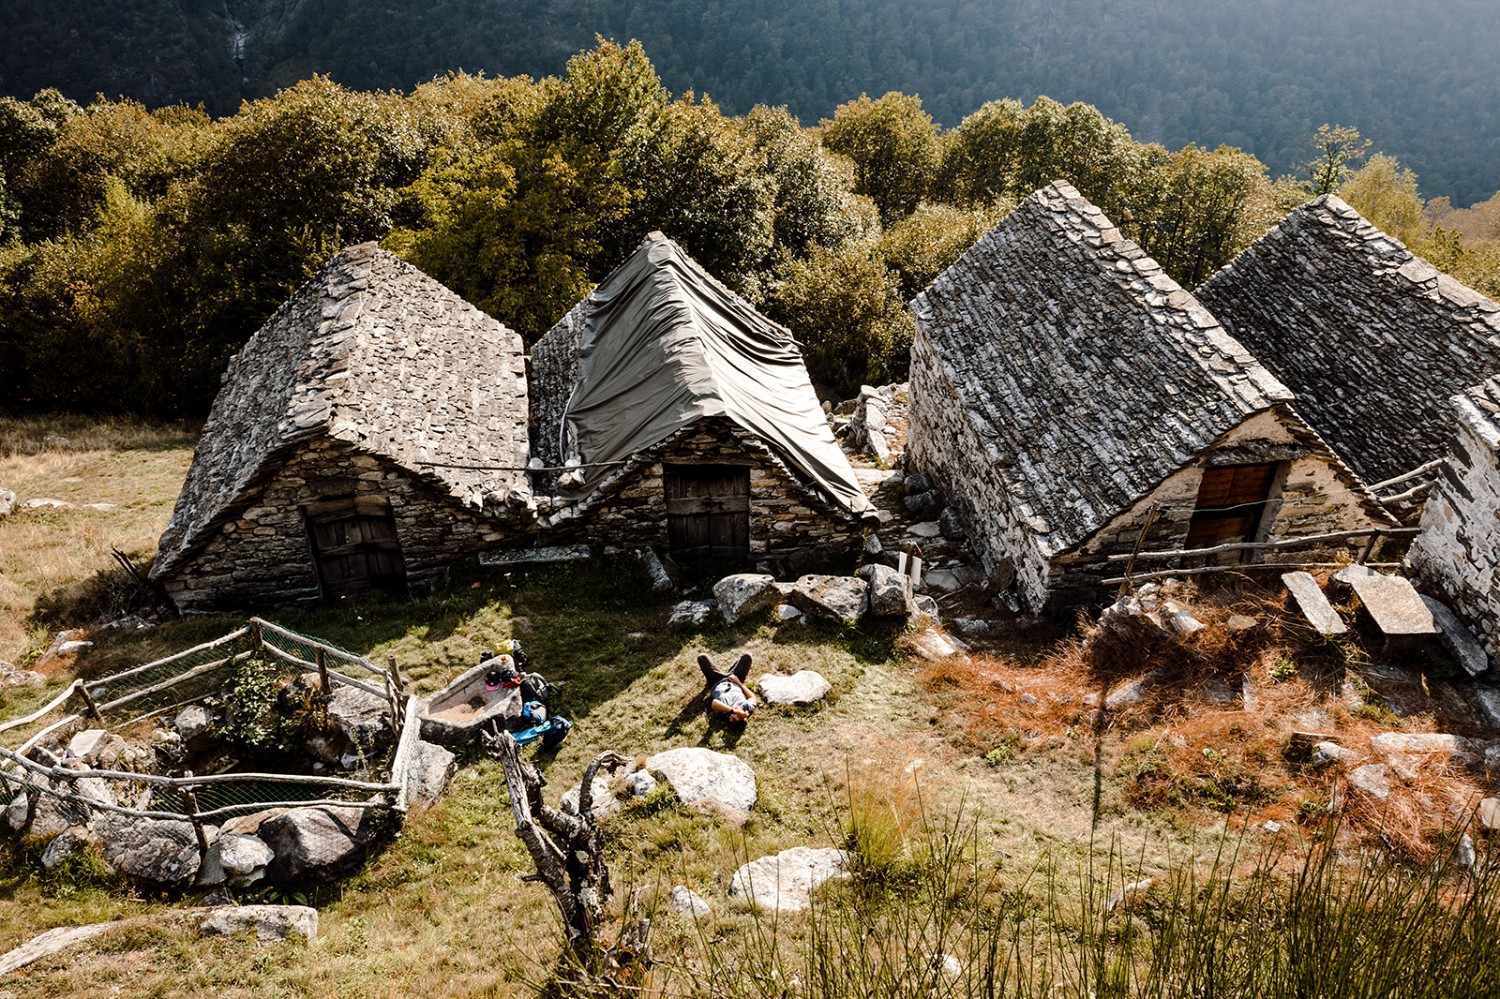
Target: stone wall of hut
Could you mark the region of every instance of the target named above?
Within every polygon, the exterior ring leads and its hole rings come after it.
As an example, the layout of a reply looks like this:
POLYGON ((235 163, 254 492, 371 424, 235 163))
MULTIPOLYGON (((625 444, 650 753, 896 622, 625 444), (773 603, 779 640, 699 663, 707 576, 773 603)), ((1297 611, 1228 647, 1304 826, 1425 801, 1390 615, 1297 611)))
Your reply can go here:
POLYGON ((823 498, 814 488, 804 485, 771 450, 757 438, 726 419, 705 419, 652 449, 625 468, 603 480, 597 491, 567 508, 550 523, 549 540, 597 540, 624 547, 653 547, 664 553, 669 546, 663 471, 664 464, 713 464, 749 466, 750 511, 749 528, 750 559, 782 564, 789 571, 854 554, 863 540, 864 521, 823 498))
POLYGON ((1473 411, 1460 420, 1458 432, 1450 443, 1450 454, 1423 512, 1420 534, 1413 544, 1409 557, 1427 583, 1435 587, 1482 640, 1491 658, 1500 663, 1500 513, 1500 424, 1473 411))
POLYGON ((201 610, 303 604, 319 601, 321 592, 304 513, 305 504, 334 499, 380 496, 389 502, 410 588, 417 592, 443 583, 449 567, 483 549, 529 543, 531 532, 521 525, 493 519, 442 493, 438 488, 385 461, 321 436, 297 448, 235 514, 218 526, 213 537, 160 581, 181 609, 201 610))
MULTIPOLYGON (((1172 475, 1073 551, 1049 551, 1044 523, 1016 499, 1000 470, 999 457, 978 432, 965 408, 963 390, 954 385, 930 346, 919 332, 911 354, 911 396, 907 450, 908 470, 931 473, 968 524, 971 542, 997 590, 1011 592, 1018 607, 1037 614, 1101 598, 1103 580, 1122 575, 1124 563, 1108 561, 1110 555, 1131 553, 1139 541, 1143 551, 1169 551, 1183 548, 1204 470, 1215 466, 1275 462, 1281 464, 1259 533, 1262 540, 1277 540, 1391 524, 1348 469, 1343 467, 1319 438, 1284 407, 1276 407, 1248 419, 1190 465, 1172 475)), ((1135 571, 1181 567, 1180 562, 1139 563, 1135 571)), ((1066 481, 1034 482, 1033 488, 1068 489, 1066 481)))

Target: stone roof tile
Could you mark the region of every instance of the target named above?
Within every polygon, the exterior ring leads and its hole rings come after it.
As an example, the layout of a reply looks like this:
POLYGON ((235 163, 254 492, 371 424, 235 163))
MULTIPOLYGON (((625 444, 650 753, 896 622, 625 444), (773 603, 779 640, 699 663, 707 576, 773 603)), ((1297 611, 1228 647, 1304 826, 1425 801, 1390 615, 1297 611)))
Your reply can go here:
POLYGON ((1056 554, 1082 542, 1251 415, 1291 399, 1291 393, 1214 320, 1213 316, 1069 185, 1059 181, 1033 194, 928 287, 912 304, 922 334, 934 348, 980 436, 994 442, 994 455, 1011 492, 1032 515, 1046 549, 1056 554))
POLYGON ((1478 377, 1500 373, 1500 306, 1445 275, 1374 226, 1342 200, 1330 194, 1303 205, 1197 290, 1201 301, 1297 395, 1297 410, 1366 481, 1387 480, 1443 455, 1451 429, 1445 401, 1478 377))
POLYGON ((324 433, 405 469, 463 502, 479 505, 485 492, 506 489, 525 480, 520 472, 443 466, 525 466, 528 454, 526 386, 521 338, 431 278, 371 242, 345 249, 281 306, 229 364, 171 520, 160 541, 154 574, 166 573, 244 500, 254 484, 272 471, 279 456, 304 441, 324 433))

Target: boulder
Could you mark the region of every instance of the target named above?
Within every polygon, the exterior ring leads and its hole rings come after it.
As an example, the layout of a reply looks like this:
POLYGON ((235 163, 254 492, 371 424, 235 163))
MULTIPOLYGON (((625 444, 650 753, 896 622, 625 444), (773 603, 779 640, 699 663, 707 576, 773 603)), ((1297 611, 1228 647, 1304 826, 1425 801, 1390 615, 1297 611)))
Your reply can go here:
POLYGON ((1482 828, 1488 831, 1494 831, 1500 828, 1500 798, 1489 797, 1482 799, 1479 803, 1477 811, 1477 818, 1482 828))
POLYGON ((376 824, 370 811, 351 807, 320 806, 290 809, 263 822, 259 828, 259 835, 276 854, 267 871, 270 880, 279 884, 323 880, 350 872, 361 861, 365 847, 374 839, 376 824))
POLYGON ((67 755, 92 766, 103 768, 117 761, 128 745, 126 741, 119 736, 102 729, 89 729, 76 735, 68 742, 67 755))
POLYGON ((803 669, 792 675, 766 674, 759 678, 757 686, 765 702, 772 705, 808 706, 825 697, 831 690, 831 685, 823 676, 815 671, 803 669))
POLYGON ((954 639, 930 627, 910 637, 909 641, 914 651, 923 658, 930 660, 937 660, 953 656, 962 651, 962 646, 954 639))
POLYGON ((876 563, 860 567, 857 574, 868 581, 869 611, 874 616, 886 617, 908 616, 912 609, 912 589, 909 577, 886 565, 876 563))
POLYGON ((731 878, 729 896, 742 898, 755 908, 782 912, 801 911, 809 907, 812 892, 831 879, 848 878, 849 857, 844 851, 831 848, 819 849, 799 846, 749 862, 738 869, 731 878))
POLYGON ((625 786, 633 798, 644 798, 657 788, 658 782, 649 770, 638 770, 627 775, 624 780, 625 786))
POLYGON ((126 919, 79 926, 66 926, 50 929, 0 956, 0 975, 7 975, 38 960, 61 953, 109 931, 128 924, 126 919))
POLYGON ((713 590, 721 616, 728 624, 736 624, 752 616, 761 614, 779 602, 781 594, 774 577, 765 574, 739 573, 722 578, 714 585, 713 590))
POLYGON ((327 717, 358 755, 370 756, 391 743, 395 737, 389 704, 385 698, 349 685, 335 683, 327 709, 327 717))
POLYGON ((45 684, 45 677, 41 673, 31 670, 21 669, 6 661, 0 661, 0 687, 39 687, 45 684))
POLYGON ((1359 758, 1358 754, 1331 741, 1320 741, 1313 745, 1309 759, 1312 764, 1321 766, 1332 763, 1352 761, 1359 758))
POLYGON ((852 626, 862 617, 866 608, 869 584, 855 576, 805 575, 798 579, 789 597, 790 602, 809 615, 837 621, 852 626))
POLYGON ((696 601, 690 600, 680 602, 673 607, 668 623, 671 627, 697 627, 703 625, 715 609, 715 601, 696 601))
POLYGON ((909 496, 929 492, 935 489, 935 483, 931 476, 925 473, 915 473, 906 477, 903 482, 904 493, 909 496))
POLYGON ((88 826, 72 826, 60 833, 49 842, 42 855, 41 862, 44 868, 50 869, 66 858, 96 842, 97 838, 88 826))
POLYGON ((175 731, 184 743, 188 743, 208 733, 216 720, 211 710, 201 705, 189 705, 178 712, 173 723, 175 731))
POLYGON ((184 820, 145 819, 107 812, 95 821, 95 828, 105 863, 117 872, 137 880, 168 887, 185 885, 195 877, 200 865, 199 848, 192 825, 184 820))
POLYGON ((17 502, 17 497, 15 492, 7 488, 0 488, 0 520, 8 517, 14 512, 17 502))
POLYGON ((685 886, 674 886, 671 890, 667 904, 668 910, 674 913, 690 916, 694 920, 709 918, 713 915, 711 907, 699 896, 685 886))
POLYGON ((790 622, 801 621, 805 618, 803 612, 794 606, 785 603, 776 605, 775 613, 778 620, 782 622, 790 622))
POLYGON ((660 594, 670 592, 676 588, 676 584, 664 561, 653 548, 647 547, 639 551, 639 556, 642 567, 650 583, 652 592, 660 594))
POLYGON ((284 940, 290 937, 299 937, 310 944, 316 940, 318 925, 318 913, 313 907, 302 905, 225 905, 212 907, 203 917, 198 927, 203 935, 234 935, 244 932, 253 932, 258 939, 265 942, 284 940))
POLYGON ((917 493, 908 493, 903 500, 904 505, 909 513, 915 516, 930 516, 938 513, 942 505, 936 490, 917 493))
MULTIPOLYGON (((36 804, 30 823, 24 830, 28 835, 48 840, 74 826, 88 824, 92 817, 92 809, 77 801, 50 793, 27 792, 36 794, 36 804)), ((19 822, 24 825, 27 805, 22 800, 30 801, 27 795, 20 795, 12 805, 13 810, 19 804, 19 822)), ((73 793, 78 788, 68 786, 68 782, 56 781, 49 785, 64 793, 73 793)))
POLYGON ((1378 734, 1370 738, 1372 748, 1378 753, 1441 753, 1449 755, 1462 755, 1477 754, 1478 747, 1470 740, 1455 735, 1443 733, 1397 733, 1378 734))
POLYGON ((749 811, 757 800, 756 776, 748 764, 734 756, 702 748, 686 747, 666 751, 649 757, 645 762, 645 768, 665 778, 684 804, 696 808, 721 806, 736 811, 749 811))
POLYGON ((910 616, 914 619, 926 618, 931 623, 937 623, 940 619, 940 610, 935 598, 926 594, 914 594, 912 604, 912 612, 910 616))
POLYGON ((406 766, 407 801, 408 807, 423 808, 430 807, 438 801, 446 790, 456 770, 456 756, 447 749, 424 740, 418 739, 406 766))
POLYGON ((250 885, 265 878, 267 868, 274 858, 274 851, 258 836, 239 833, 226 834, 222 833, 211 845, 198 872, 196 883, 200 885, 220 884, 226 882, 236 885, 250 885))

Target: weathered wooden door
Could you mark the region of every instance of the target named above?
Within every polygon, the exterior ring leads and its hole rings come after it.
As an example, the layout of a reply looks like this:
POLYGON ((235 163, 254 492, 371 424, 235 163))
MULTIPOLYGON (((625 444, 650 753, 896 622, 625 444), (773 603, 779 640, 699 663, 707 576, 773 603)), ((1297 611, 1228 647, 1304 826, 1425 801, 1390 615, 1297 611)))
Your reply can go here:
POLYGON ((360 595, 375 590, 402 591, 406 582, 405 569, 394 520, 388 501, 382 497, 359 497, 316 503, 304 509, 323 596, 329 598, 360 595))
POLYGON ((681 560, 712 558, 747 558, 749 553, 749 467, 736 465, 665 465, 663 471, 669 546, 672 557, 681 560))
POLYGON ((1254 540, 1262 520, 1275 478, 1277 463, 1268 463, 1210 468, 1204 471, 1189 529, 1187 548, 1199 548, 1254 540))

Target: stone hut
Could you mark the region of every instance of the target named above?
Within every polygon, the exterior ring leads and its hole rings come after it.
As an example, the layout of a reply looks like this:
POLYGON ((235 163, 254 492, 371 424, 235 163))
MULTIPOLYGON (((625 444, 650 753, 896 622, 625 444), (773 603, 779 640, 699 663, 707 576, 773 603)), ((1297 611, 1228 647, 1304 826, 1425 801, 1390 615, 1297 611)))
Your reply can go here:
POLYGON ((1373 485, 1401 476, 1443 456, 1452 432, 1446 400, 1478 380, 1500 372, 1500 305, 1447 277, 1370 223, 1337 196, 1326 195, 1301 206, 1197 290, 1199 300, 1297 396, 1297 409, 1356 472, 1373 485))
POLYGON ((558 539, 584 535, 623 545, 657 548, 681 561, 712 557, 779 561, 792 570, 857 546, 872 510, 820 407, 793 336, 715 280, 664 234, 652 232, 632 255, 535 345, 532 352, 534 452, 544 468, 574 467, 560 475, 541 471, 534 480, 543 513, 542 529, 558 539))
POLYGON ((424 274, 372 243, 345 249, 280 308, 231 361, 151 572, 184 609, 292 603, 359 594, 372 589, 421 589, 441 580, 451 563, 479 549, 527 542, 530 524, 524 517, 528 495, 527 381, 521 338, 424 274))
POLYGON ((1442 592, 1468 624, 1478 632, 1492 660, 1500 662, 1500 515, 1500 378, 1493 378, 1454 397, 1451 401, 1457 416, 1457 429, 1450 439, 1450 452, 1423 512, 1420 534, 1412 545, 1410 559, 1426 581, 1442 592))
POLYGON ((992 583, 1033 614, 1096 595, 1099 582, 1122 571, 1107 555, 1130 552, 1143 536, 1146 551, 1290 537, 1392 523, 1356 477, 1291 407, 1292 395, 1184 289, 1069 185, 1060 181, 1033 194, 911 303, 918 327, 911 353, 908 469, 932 473, 962 514, 992 583))

